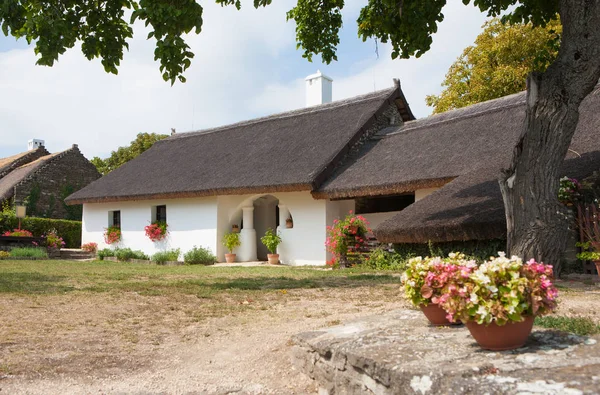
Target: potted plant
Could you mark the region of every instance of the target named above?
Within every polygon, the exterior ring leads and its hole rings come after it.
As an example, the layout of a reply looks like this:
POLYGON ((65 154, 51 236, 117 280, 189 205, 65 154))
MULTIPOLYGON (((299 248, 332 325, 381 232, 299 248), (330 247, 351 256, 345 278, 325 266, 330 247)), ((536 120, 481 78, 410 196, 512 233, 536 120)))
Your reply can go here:
POLYGON ((105 243, 110 245, 118 243, 121 239, 121 232, 120 228, 115 226, 112 226, 105 229, 104 236, 105 243))
POLYGON ((240 234, 233 232, 229 232, 224 235, 223 240, 223 244, 229 252, 225 254, 226 262, 229 263, 234 263, 236 256, 233 252, 233 250, 241 245, 240 234))
POLYGON ((507 350, 523 347, 531 331, 535 317, 552 312, 556 306, 557 290, 552 282, 553 276, 552 266, 537 262, 533 259, 524 264, 520 258, 516 257, 507 258, 503 252, 497 257, 485 262, 467 276, 445 287, 446 293, 440 301, 440 306, 445 309, 451 321, 461 321, 465 323, 471 334, 482 348, 490 350, 507 350))
POLYGON ((168 226, 166 222, 162 221, 157 221, 148 225, 144 228, 146 236, 153 242, 157 242, 163 240, 167 236, 168 230, 168 226))
POLYGON ((232 227, 232 232, 235 233, 239 233, 240 230, 238 225, 237 224, 233 224, 232 227))
POLYGON ((344 268, 348 266, 348 259, 347 259, 349 248, 353 248, 358 251, 367 241, 365 235, 371 231, 365 218, 350 211, 348 215, 342 220, 334 220, 333 226, 327 226, 327 234, 326 245, 327 251, 331 253, 336 263, 338 263, 340 268, 344 268))
POLYGON ((402 277, 405 297, 409 299, 415 307, 419 307, 432 325, 439 326, 453 324, 448 318, 445 310, 440 307, 440 303, 444 302, 447 289, 452 287, 454 282, 470 274, 477 266, 475 261, 468 261, 462 253, 451 253, 447 258, 435 257, 418 257, 410 259, 407 268, 402 277))
POLYGON ((279 254, 276 253, 278 245, 283 241, 280 236, 270 228, 269 228, 261 239, 261 241, 266 247, 271 254, 267 254, 269 264, 275 265, 279 263, 279 254))
POLYGON ((293 228, 293 219, 291 218, 287 218, 286 221, 286 228, 293 228))

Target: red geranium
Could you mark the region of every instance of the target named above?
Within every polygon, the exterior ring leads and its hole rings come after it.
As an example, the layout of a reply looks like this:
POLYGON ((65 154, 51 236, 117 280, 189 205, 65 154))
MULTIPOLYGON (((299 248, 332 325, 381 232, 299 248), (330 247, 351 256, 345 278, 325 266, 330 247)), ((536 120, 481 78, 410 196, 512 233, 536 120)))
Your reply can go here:
POLYGON ((156 242, 164 239, 168 233, 167 230, 168 225, 164 222, 157 222, 149 225, 145 227, 145 234, 151 241, 156 242))
POLYGON ((22 237, 33 237, 33 235, 30 231, 23 229, 15 229, 12 231, 7 231, 3 233, 3 236, 22 237))

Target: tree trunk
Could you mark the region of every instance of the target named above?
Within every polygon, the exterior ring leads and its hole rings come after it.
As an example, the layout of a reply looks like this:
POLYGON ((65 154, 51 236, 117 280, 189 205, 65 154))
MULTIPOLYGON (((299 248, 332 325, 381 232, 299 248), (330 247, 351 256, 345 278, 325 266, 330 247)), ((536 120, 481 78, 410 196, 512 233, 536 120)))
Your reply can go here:
POLYGON ((504 201, 507 224, 507 252, 528 259, 534 258, 554 266, 556 275, 560 273, 561 256, 566 247, 567 233, 570 224, 567 210, 557 199, 561 168, 577 126, 579 115, 579 105, 592 90, 600 78, 600 0, 560 0, 560 13, 563 30, 560 50, 557 59, 543 74, 533 73, 528 79, 526 119, 522 133, 515 148, 511 165, 503 173, 499 181, 504 201))

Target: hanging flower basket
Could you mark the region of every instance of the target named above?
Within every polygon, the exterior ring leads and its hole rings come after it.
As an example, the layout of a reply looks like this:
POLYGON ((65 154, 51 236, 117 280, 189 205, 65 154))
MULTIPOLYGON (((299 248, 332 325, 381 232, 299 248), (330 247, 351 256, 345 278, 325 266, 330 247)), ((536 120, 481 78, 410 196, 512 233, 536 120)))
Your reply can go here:
POLYGON ((168 230, 167 231, 168 225, 164 222, 155 222, 145 227, 145 233, 148 238, 153 242, 157 242, 163 240, 167 236, 168 230))

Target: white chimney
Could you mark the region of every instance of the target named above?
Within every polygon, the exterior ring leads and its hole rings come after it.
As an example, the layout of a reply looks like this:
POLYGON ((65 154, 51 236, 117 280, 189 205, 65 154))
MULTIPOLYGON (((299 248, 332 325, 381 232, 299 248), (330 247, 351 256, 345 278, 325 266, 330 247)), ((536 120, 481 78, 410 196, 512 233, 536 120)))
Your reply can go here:
POLYGON ((306 78, 306 107, 308 107, 328 103, 332 101, 332 84, 333 80, 329 77, 323 74, 318 69, 317 73, 310 75, 306 78))
POLYGON ((28 150, 31 151, 44 146, 45 145, 45 141, 44 140, 36 139, 32 139, 28 141, 28 150))

